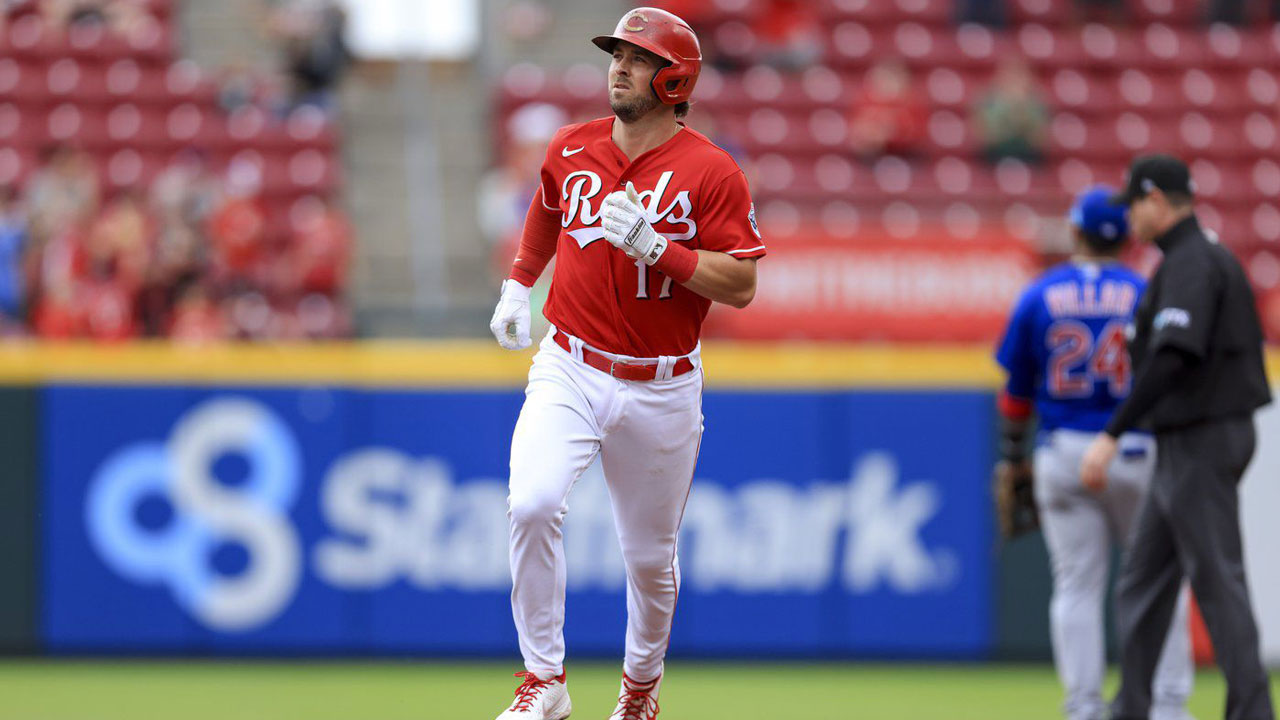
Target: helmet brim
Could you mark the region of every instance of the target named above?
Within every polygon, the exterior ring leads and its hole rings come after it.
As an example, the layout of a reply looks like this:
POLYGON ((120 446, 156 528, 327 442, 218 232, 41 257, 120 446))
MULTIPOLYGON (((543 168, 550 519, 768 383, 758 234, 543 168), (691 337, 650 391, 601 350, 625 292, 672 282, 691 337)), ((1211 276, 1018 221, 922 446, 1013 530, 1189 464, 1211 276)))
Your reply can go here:
POLYGON ((639 36, 621 37, 614 35, 604 35, 591 38, 592 43, 605 52, 612 54, 618 42, 627 42, 643 49, 671 63, 675 63, 679 60, 670 56, 668 52, 644 38, 639 36))

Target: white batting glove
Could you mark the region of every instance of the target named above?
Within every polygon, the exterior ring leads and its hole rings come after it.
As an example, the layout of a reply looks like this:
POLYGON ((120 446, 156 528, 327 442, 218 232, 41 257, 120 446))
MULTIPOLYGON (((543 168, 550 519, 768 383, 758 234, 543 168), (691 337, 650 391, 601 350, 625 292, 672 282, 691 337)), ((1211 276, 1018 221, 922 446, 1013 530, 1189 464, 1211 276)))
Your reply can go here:
POLYGON ((606 240, 632 258, 641 260, 648 265, 653 266, 667 249, 668 240, 654 231, 647 219, 638 195, 632 183, 628 182, 625 191, 614 191, 603 200, 601 220, 606 240))
POLYGON ((502 283, 501 295, 490 324, 490 329, 501 347, 508 350, 519 350, 527 348, 531 345, 530 332, 530 314, 529 301, 531 288, 511 279, 507 279, 502 283))

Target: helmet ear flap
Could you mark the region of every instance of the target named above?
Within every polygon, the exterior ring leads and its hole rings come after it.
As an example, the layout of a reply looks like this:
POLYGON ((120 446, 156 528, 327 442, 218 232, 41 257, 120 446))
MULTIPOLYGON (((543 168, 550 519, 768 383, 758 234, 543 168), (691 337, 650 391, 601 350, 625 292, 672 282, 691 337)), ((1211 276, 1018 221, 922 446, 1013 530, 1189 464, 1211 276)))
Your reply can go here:
POLYGON ((661 69, 655 74, 652 83, 652 87, 655 93, 662 102, 669 104, 675 104, 686 100, 691 90, 690 86, 694 79, 686 74, 678 73, 672 65, 661 69))

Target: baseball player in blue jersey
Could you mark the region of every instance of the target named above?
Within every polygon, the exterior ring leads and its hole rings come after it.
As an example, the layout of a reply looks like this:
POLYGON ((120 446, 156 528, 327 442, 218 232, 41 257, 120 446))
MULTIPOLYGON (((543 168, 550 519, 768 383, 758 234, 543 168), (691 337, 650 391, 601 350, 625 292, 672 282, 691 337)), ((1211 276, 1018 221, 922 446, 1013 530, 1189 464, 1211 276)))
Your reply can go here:
MULTIPOLYGON (((1134 308, 1144 289, 1144 280, 1115 259, 1128 234, 1125 209, 1109 202, 1114 190, 1100 185, 1079 195, 1070 213, 1076 253, 1070 261, 1049 269, 1026 289, 1014 309, 996 357, 1009 376, 1000 398, 1002 460, 996 472, 1004 506, 1023 477, 1022 494, 1033 517, 1037 513, 1051 557, 1053 584, 1050 619, 1055 664, 1065 691, 1064 713, 1069 720, 1099 720, 1107 716, 1101 694, 1105 665, 1103 605, 1112 549, 1125 541, 1155 465, 1155 442, 1148 434, 1133 433, 1123 436, 1105 488, 1097 492, 1081 484, 1080 465, 1085 450, 1129 391, 1131 372, 1126 337, 1134 308), (1033 463, 1028 463, 1023 442, 1033 414, 1038 417, 1039 429, 1033 463)), ((1154 680, 1152 720, 1186 720, 1193 675, 1187 616, 1187 599, 1184 592, 1154 680)), ((1027 529, 1026 519, 1012 524, 1027 529)), ((1005 525, 1006 535, 1019 529, 1005 525)))

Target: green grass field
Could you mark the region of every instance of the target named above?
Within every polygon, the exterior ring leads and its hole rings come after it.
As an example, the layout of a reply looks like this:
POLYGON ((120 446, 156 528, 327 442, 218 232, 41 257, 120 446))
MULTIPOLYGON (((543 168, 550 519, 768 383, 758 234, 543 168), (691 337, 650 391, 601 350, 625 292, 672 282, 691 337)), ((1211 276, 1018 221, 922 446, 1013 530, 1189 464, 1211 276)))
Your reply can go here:
MULTIPOLYGON (((491 720, 507 702, 516 683, 514 663, 212 663, 180 661, 158 662, 0 662, 0 717, 4 720, 280 720, 491 720)), ((872 720, 1029 720, 1058 718, 1059 690, 1050 667, 987 665, 725 664, 670 663, 663 691, 663 720, 767 719, 846 720, 853 718, 872 720)), ((613 707, 619 671, 615 664, 585 663, 569 666, 575 720, 604 720, 613 707)), ((1199 720, 1221 718, 1225 688, 1216 672, 1199 675, 1191 709, 1199 720)), ((1280 676, 1272 681, 1280 697, 1280 676)))

